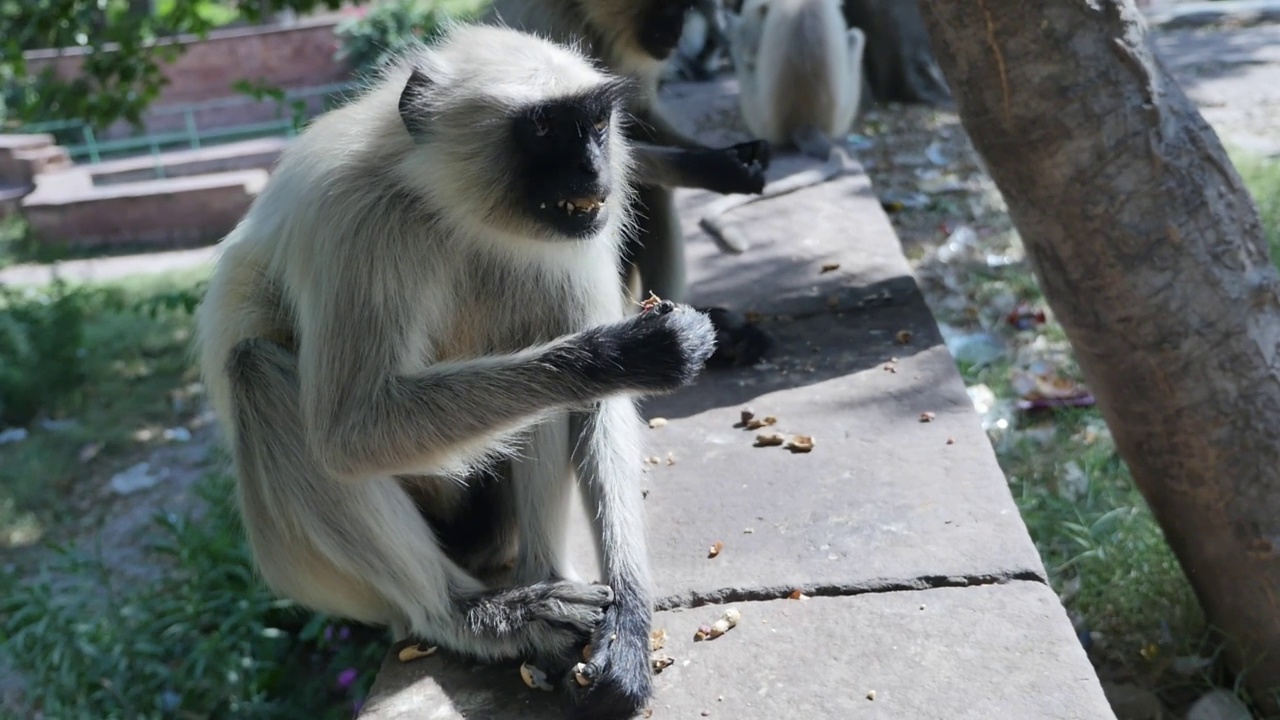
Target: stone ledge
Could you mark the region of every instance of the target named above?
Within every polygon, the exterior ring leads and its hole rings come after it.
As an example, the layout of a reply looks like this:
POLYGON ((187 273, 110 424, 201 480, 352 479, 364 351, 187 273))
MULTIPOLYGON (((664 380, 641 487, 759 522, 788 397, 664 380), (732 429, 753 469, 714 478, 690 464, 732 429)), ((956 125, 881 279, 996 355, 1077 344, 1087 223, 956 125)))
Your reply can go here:
MULTIPOLYGON (((932 719, 1107 720, 1115 717, 1054 593, 1041 583, 1014 581, 1006 584, 735 604, 743 616, 739 626, 713 641, 693 642, 695 629, 718 618, 724 605, 658 613, 654 627, 667 630, 666 652, 676 662, 656 677, 652 720, 710 717, 743 720, 783 718, 914 720, 932 719)), ((399 644, 388 655, 359 720, 459 720, 550 720, 563 717, 560 695, 529 689, 521 682, 517 663, 485 667, 439 654, 404 665, 395 657, 399 644)))

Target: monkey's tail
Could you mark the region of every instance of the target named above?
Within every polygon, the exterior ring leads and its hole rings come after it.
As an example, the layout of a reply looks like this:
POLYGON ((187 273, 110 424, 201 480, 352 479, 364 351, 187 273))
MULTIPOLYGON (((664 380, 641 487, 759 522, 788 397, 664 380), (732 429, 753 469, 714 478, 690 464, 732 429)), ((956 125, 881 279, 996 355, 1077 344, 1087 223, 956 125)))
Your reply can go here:
POLYGON ((709 234, 723 253, 742 254, 747 248, 746 243, 726 230, 723 219, 730 211, 752 203, 781 196, 822 183, 854 170, 854 162, 842 144, 832 141, 825 133, 808 125, 808 130, 803 129, 795 134, 793 142, 808 155, 827 158, 823 166, 794 173, 767 184, 759 195, 735 194, 719 198, 706 209, 699 221, 700 227, 709 234))

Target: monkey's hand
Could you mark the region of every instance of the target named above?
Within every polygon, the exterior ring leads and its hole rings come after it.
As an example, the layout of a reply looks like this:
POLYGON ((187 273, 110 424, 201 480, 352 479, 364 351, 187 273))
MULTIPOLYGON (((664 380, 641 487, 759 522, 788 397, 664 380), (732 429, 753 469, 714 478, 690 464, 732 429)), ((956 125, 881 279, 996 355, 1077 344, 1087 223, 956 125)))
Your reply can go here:
POLYGON ((605 608, 614 601, 614 593, 608 586, 562 581, 549 581, 488 592, 462 600, 463 627, 473 636, 472 646, 476 641, 502 643, 514 639, 519 645, 523 654, 531 656, 535 665, 547 671, 562 672, 576 661, 579 650, 602 624, 605 608))
POLYGON ((621 322, 596 328, 583 333, 586 348, 592 359, 594 379, 608 386, 644 392, 669 392, 690 383, 702 369, 715 348, 716 330, 708 316, 690 307, 665 302, 621 322))
POLYGON ((761 194, 766 184, 765 172, 769 166, 771 158, 771 149, 767 140, 754 140, 722 148, 694 151, 702 154, 700 160, 707 179, 704 188, 722 194, 761 194))
POLYGON ((650 643, 651 612, 619 602, 607 609, 604 621, 593 637, 590 656, 585 665, 569 672, 564 682, 574 705, 570 717, 576 720, 595 719, 625 720, 634 717, 650 699, 653 689, 650 643))

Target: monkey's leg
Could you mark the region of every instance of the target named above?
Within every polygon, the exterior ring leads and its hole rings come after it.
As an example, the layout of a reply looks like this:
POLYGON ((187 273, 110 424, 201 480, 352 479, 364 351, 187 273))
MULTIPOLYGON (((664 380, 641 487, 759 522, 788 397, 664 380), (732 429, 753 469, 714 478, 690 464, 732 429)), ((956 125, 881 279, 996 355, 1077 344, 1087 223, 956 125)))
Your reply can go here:
MULTIPOLYGON (((779 197, 809 187, 825 182, 852 169, 852 161, 845 149, 828 141, 825 146, 829 149, 827 161, 822 167, 794 173, 767 185, 762 193, 757 195, 732 195, 717 199, 705 209, 699 221, 700 227, 710 235, 722 251, 737 254, 747 250, 746 244, 728 233, 722 218, 732 210, 761 200, 779 197)), ((816 153, 818 145, 814 144, 809 147, 816 153)))
POLYGON ((515 582, 521 584, 550 580, 581 581, 570 562, 568 529, 570 505, 573 497, 574 478, 570 455, 570 420, 567 413, 558 415, 534 427, 519 455, 511 461, 510 491, 515 498, 519 537, 515 582))
MULTIPOLYGON (((662 187, 642 186, 638 193, 640 205, 638 209, 640 235, 629 244, 629 256, 639 272, 642 297, 652 292, 664 299, 682 303, 687 293, 684 239, 672 193, 662 187)), ((721 307, 697 308, 708 314, 716 331, 716 348, 706 364, 711 368, 723 368, 738 365, 753 365, 760 360, 771 345, 769 338, 741 315, 721 307)))
POLYGON ((227 364, 233 395, 235 439, 233 447, 244 519, 254 557, 265 580, 275 591, 313 609, 366 622, 390 625, 396 637, 415 636, 481 660, 572 657, 603 619, 603 610, 613 599, 609 587, 568 582, 547 582, 491 591, 449 559, 411 498, 394 478, 375 476, 343 481, 326 474, 309 450, 301 421, 296 357, 277 345, 260 341, 240 343, 227 364))
POLYGON ((615 597, 592 641, 592 654, 583 672, 590 682, 583 688, 571 674, 564 681, 575 702, 576 718, 630 718, 643 707, 652 694, 649 637, 652 621, 652 592, 640 475, 641 461, 640 418, 634 402, 628 398, 613 398, 601 401, 593 412, 576 413, 573 417, 574 456, 588 511, 593 523, 602 572, 615 597))

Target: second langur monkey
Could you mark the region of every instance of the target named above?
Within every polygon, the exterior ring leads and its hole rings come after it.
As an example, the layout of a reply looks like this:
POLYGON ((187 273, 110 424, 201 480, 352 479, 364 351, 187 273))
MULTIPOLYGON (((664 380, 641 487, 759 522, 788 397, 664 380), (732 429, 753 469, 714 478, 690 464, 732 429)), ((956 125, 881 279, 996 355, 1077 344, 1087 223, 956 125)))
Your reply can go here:
MULTIPOLYGON (((625 128, 635 145, 637 191, 635 203, 636 226, 624 245, 621 272, 628 283, 633 301, 652 293, 679 302, 687 297, 684 237, 672 192, 674 188, 696 188, 722 194, 752 194, 762 192, 770 159, 769 143, 757 139, 721 148, 708 148, 677 129, 658 109, 658 86, 662 72, 680 40, 688 12, 697 0, 493 0, 485 14, 486 22, 510 26, 580 48, 600 64, 632 81, 626 109, 633 119, 625 128)), ((741 315, 723 308, 706 308, 717 330, 717 349, 707 365, 714 367, 755 364, 769 350, 770 339, 741 315)))
POLYGON ((227 239, 197 320, 202 375, 232 450, 240 505, 256 565, 271 588, 308 608, 390 629, 480 660, 526 659, 555 676, 573 699, 571 717, 596 720, 630 719, 648 700, 653 686, 648 646, 653 604, 642 499, 639 395, 669 392, 692 381, 713 349, 714 331, 707 316, 669 303, 628 317, 617 269, 617 253, 630 218, 634 156, 620 129, 619 82, 572 49, 508 29, 459 25, 395 65, 364 96, 318 119, 288 147, 265 190, 227 239), (567 522, 574 485, 580 486, 592 519, 604 584, 585 583, 570 564, 567 522), (575 667, 589 641, 592 657, 575 667))
POLYGON ((699 223, 726 251, 741 252, 746 248, 727 235, 720 218, 733 208, 821 183, 852 169, 853 161, 837 139, 849 133, 862 99, 865 34, 859 29, 846 26, 840 0, 746 0, 739 15, 729 14, 730 51, 739 85, 739 103, 744 123, 752 134, 767 139, 776 147, 796 147, 807 155, 828 160, 822 168, 798 173, 768 184, 761 194, 729 196, 710 204, 699 223))

